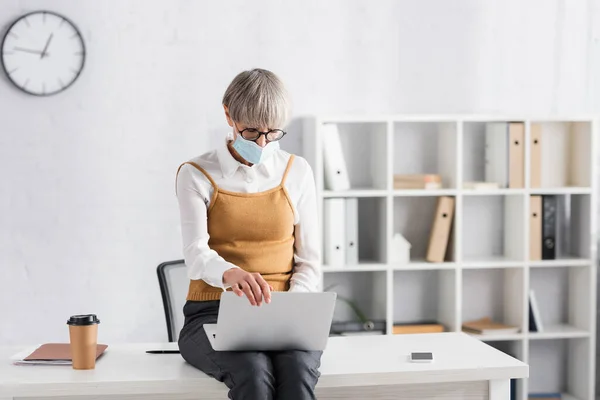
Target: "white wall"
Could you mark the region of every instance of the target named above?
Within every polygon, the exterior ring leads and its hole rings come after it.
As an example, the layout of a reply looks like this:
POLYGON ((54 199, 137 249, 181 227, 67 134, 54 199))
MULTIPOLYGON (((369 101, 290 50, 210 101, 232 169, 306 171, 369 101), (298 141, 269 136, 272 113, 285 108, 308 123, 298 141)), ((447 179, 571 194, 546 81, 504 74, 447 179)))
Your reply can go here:
MULTIPOLYGON (((32 98, 13 89, 3 77, 0 86, 0 344, 66 340, 66 319, 71 313, 96 312, 100 317, 102 342, 167 340, 154 267, 162 261, 181 258, 178 212, 173 183, 178 163, 211 148, 227 130, 219 102, 226 85, 239 70, 258 66, 276 71, 287 83, 294 98, 296 116, 319 113, 508 112, 547 114, 598 110, 600 93, 598 33, 591 22, 600 22, 598 7, 591 1, 428 1, 315 0, 273 1, 112 0, 94 1, 58 0, 0 0, 0 26, 3 30, 22 13, 46 7, 70 17, 82 30, 89 50, 86 68, 78 83, 66 92, 53 98, 32 98)), ((293 150, 300 149, 301 139, 294 123, 284 146, 293 150)))

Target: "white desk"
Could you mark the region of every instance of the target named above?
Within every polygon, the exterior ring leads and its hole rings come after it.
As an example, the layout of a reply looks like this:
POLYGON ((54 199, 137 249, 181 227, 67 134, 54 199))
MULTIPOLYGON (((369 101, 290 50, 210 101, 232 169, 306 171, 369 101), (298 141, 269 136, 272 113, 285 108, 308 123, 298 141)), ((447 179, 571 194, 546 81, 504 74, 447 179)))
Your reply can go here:
MULTIPOLYGON (((436 334, 383 336, 339 337, 330 338, 327 349, 324 353, 320 370, 322 375, 317 386, 317 395, 319 399, 461 399, 509 400, 510 378, 527 378, 529 370, 527 365, 465 334, 459 333, 436 334), (411 351, 432 351, 436 361, 431 364, 408 363, 407 356, 411 351)), ((119 399, 123 400, 142 399, 148 400, 167 399, 226 399, 227 387, 186 364, 179 354, 145 354, 146 349, 177 348, 171 344, 146 344, 110 345, 103 357, 98 360, 95 370, 77 371, 68 366, 14 366, 8 358, 21 351, 23 347, 0 347, 0 400, 48 398, 59 399, 119 399)))

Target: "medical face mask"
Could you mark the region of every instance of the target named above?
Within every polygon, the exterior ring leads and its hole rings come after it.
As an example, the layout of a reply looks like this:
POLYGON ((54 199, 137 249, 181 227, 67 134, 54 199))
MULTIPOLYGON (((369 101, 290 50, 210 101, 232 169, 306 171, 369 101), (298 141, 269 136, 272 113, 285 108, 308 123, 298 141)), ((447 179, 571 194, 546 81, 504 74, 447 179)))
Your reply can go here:
POLYGON ((239 155, 247 161, 253 164, 258 164, 264 161, 273 155, 279 148, 279 142, 269 142, 265 147, 261 147, 253 141, 247 140, 241 137, 242 136, 238 134, 232 145, 239 155))

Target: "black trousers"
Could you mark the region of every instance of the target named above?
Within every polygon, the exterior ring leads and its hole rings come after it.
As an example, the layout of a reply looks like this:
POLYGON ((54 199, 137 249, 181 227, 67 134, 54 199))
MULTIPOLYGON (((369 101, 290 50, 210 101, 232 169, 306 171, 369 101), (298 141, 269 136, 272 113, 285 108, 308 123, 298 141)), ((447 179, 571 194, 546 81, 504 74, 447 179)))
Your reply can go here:
POLYGON ((211 301, 193 302, 189 301, 184 306, 185 323, 179 336, 178 344, 182 356, 187 362, 205 373, 226 384, 229 389, 229 398, 235 400, 268 400, 272 399, 299 400, 315 400, 314 389, 320 375, 319 369, 322 352, 318 351, 236 352, 214 351, 203 329, 204 323, 216 323, 220 301, 211 301))

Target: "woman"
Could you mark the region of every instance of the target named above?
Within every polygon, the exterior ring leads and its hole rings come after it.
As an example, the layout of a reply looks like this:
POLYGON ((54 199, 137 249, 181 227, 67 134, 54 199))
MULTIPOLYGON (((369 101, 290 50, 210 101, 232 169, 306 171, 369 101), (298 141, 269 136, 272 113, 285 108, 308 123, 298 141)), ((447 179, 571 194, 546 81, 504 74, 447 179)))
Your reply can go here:
POLYGON ((238 74, 224 93, 223 103, 226 119, 233 131, 217 149, 195 158, 179 167, 176 183, 181 219, 184 255, 190 281, 184 312, 185 322, 179 338, 179 348, 184 359, 197 368, 228 385, 230 399, 315 399, 314 388, 318 380, 321 352, 290 351, 272 352, 214 352, 203 330, 203 323, 216 323, 220 296, 224 290, 231 290, 239 296, 246 296, 252 305, 257 306, 271 301, 271 291, 316 291, 319 277, 319 250, 315 185, 312 169, 304 159, 280 150, 278 141, 285 135, 284 127, 289 116, 289 100, 284 86, 275 74, 259 68, 238 74))

